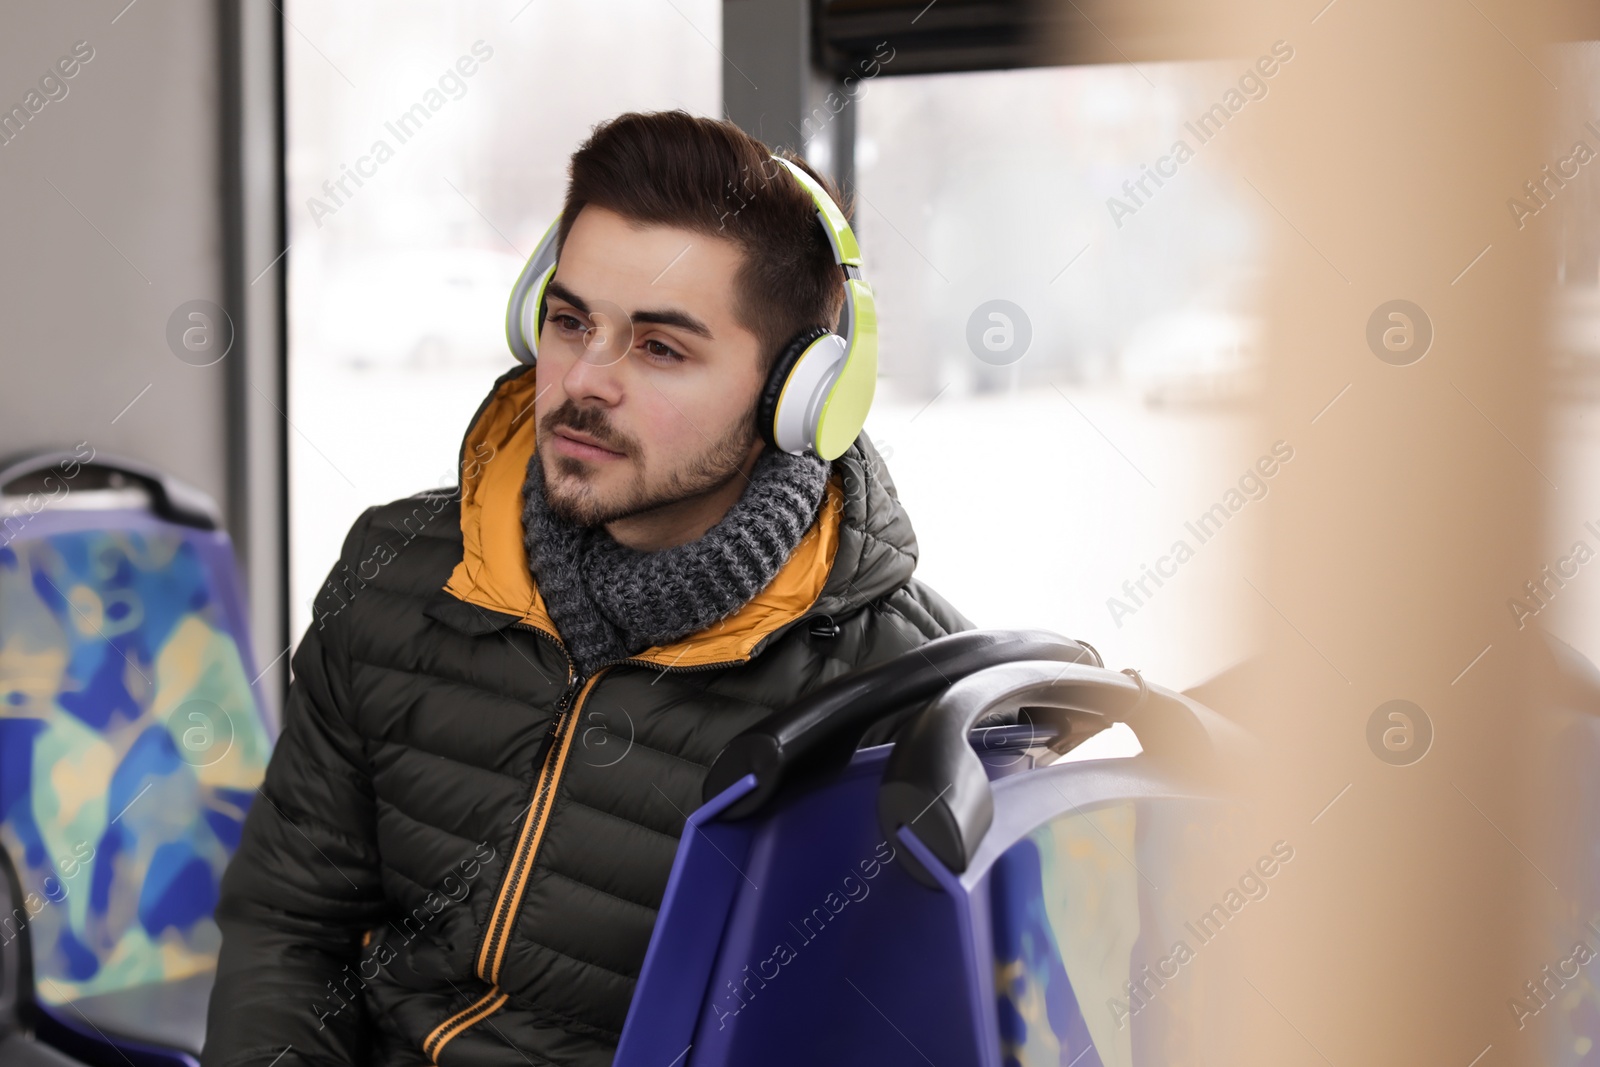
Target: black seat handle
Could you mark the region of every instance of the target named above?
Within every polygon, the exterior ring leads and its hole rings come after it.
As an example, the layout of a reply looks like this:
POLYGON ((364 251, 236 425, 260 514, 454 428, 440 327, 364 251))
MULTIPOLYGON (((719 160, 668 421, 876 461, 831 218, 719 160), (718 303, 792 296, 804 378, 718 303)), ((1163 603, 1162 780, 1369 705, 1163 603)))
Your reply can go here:
MULTIPOLYGON (((957 681, 902 729, 888 761, 878 795, 879 826, 891 841, 905 824, 940 862, 957 874, 965 871, 994 818, 993 796, 988 775, 969 739, 970 730, 984 717, 1009 708, 1056 709, 1060 727, 1080 740, 1120 721, 1132 727, 1147 757, 1173 770, 1190 758, 1201 759, 1215 750, 1214 738, 1234 728, 1213 711, 1159 687, 1149 685, 1135 672, 1119 672, 1085 664, 1034 660, 1004 663, 957 681)), ((906 853, 907 870, 930 887, 938 884, 915 858, 906 853)))
POLYGON ((29 479, 41 482, 38 490, 23 488, 52 499, 59 491, 69 492, 79 488, 105 488, 105 474, 115 474, 136 482, 146 490, 153 513, 168 521, 209 531, 222 527, 221 513, 215 501, 206 493, 144 462, 92 450, 87 458, 75 451, 47 451, 26 456, 0 467, 0 495, 15 483, 22 482, 25 488, 29 479), (90 471, 99 472, 100 478, 84 477, 90 471))
POLYGON ((839 676, 788 707, 765 718, 732 740, 716 759, 704 780, 703 799, 708 801, 749 773, 756 777, 757 787, 725 810, 723 818, 742 818, 768 804, 786 782, 823 773, 846 764, 868 729, 885 718, 931 698, 953 683, 996 665, 1018 660, 1064 663, 1099 663, 1099 655, 1086 645, 1045 630, 968 630, 940 637, 885 662, 839 676))

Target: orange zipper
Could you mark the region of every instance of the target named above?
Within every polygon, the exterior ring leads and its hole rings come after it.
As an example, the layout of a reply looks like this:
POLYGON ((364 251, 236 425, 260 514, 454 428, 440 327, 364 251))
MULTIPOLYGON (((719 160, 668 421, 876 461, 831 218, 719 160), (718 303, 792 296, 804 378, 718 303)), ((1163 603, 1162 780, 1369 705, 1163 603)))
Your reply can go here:
MULTIPOLYGON (((550 810, 575 732, 569 725, 578 718, 578 709, 605 667, 595 670, 575 694, 570 690, 576 679, 574 666, 569 655, 568 690, 558 703, 557 715, 542 746, 545 751, 525 820, 494 907, 476 965, 478 976, 491 984, 487 993, 437 1026, 423 1041, 423 1050, 436 1065, 442 1048, 453 1038, 499 1010, 509 998, 496 984, 505 945, 532 866, 532 859, 542 839, 550 810)), ((566 656, 565 647, 556 635, 528 624, 517 624, 551 639, 566 656)))
POLYGON ((439 1025, 428 1035, 423 1044, 423 1050, 436 1065, 439 1052, 448 1041, 479 1021, 497 1011, 508 1000, 508 995, 495 987, 476 1002, 439 1025))
MULTIPOLYGON (((529 810, 496 902, 476 962, 476 974, 491 987, 481 998, 442 1022, 424 1039, 423 1050, 436 1065, 439 1053, 450 1040, 500 1009, 509 997, 497 985, 505 947, 544 831, 557 789, 569 755, 572 738, 578 732, 570 726, 579 719, 581 706, 602 673, 614 665, 660 666, 653 661, 633 658, 609 662, 596 668, 573 695, 570 687, 577 681, 576 669, 559 636, 521 621, 515 626, 533 631, 553 641, 567 657, 569 668, 568 692, 564 694, 548 736, 547 747, 529 804, 529 810)), ((716 669, 748 661, 744 659, 683 667, 667 666, 662 671, 687 672, 716 669)), ((773 636, 795 623, 790 623, 774 632, 773 636)))
POLYGON ((576 733, 569 725, 578 719, 583 701, 605 669, 601 667, 585 681, 575 697, 569 698, 568 706, 562 708, 554 725, 550 746, 530 801, 529 812, 511 859, 507 877, 503 883, 477 961, 477 972, 480 978, 493 984, 497 981, 508 935, 533 866, 533 857, 542 839, 555 793, 565 766, 572 739, 576 733))

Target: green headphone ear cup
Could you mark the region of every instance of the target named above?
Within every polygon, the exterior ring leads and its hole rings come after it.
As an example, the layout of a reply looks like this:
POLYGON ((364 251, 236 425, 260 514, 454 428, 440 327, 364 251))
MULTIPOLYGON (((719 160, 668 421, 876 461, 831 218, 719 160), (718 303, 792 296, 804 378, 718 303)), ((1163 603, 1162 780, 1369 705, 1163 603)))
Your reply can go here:
POLYGON ((757 406, 757 425, 762 438, 772 447, 777 448, 775 422, 778 405, 795 365, 813 342, 833 332, 825 327, 813 327, 797 335, 781 350, 764 384, 757 406))

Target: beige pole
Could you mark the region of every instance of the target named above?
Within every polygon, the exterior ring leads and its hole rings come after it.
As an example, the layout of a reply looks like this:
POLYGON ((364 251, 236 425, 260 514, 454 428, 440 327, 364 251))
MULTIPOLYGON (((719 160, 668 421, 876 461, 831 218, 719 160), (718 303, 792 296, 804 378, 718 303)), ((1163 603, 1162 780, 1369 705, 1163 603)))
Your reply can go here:
MULTIPOLYGON (((1506 204, 1566 153, 1581 131, 1553 131, 1557 66, 1546 44, 1554 23, 1545 3, 1338 0, 1265 6, 1240 0, 1211 0, 1183 16, 1206 50, 1226 38, 1239 73, 1281 41, 1295 57, 1226 135, 1238 186, 1258 207, 1267 265, 1258 305, 1267 322, 1266 393, 1255 420, 1262 441, 1287 440, 1296 451, 1267 504, 1264 539, 1237 589, 1237 604, 1253 611, 1262 655, 1228 710, 1264 744, 1238 786, 1247 808, 1233 834, 1245 859, 1284 840, 1295 853, 1272 880, 1271 894, 1197 954, 1192 968, 1205 1018, 1182 1062, 1222 1065, 1433 1065, 1465 1067, 1578 1062, 1570 1018, 1577 980, 1535 1002, 1524 985, 1561 966, 1579 936, 1600 951, 1600 933, 1581 924, 1580 887, 1555 875, 1582 868, 1559 854, 1574 824, 1558 790, 1536 797, 1554 757, 1534 681, 1536 628, 1519 629, 1507 605, 1544 566, 1542 521, 1555 488, 1546 440, 1545 287, 1553 275, 1552 226, 1518 228, 1506 204)), ((1191 898, 1218 897, 1233 854, 1196 865, 1191 898)))

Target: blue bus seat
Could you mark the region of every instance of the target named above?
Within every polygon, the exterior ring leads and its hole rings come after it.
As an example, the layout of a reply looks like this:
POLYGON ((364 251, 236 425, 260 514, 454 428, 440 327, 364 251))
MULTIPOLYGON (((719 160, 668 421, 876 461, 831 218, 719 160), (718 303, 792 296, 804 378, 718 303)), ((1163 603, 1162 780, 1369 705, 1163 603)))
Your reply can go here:
POLYGON ((973 631, 940 639, 880 666, 849 675, 734 740, 708 774, 706 803, 689 818, 618 1050, 614 1067, 912 1063, 923 1061, 1022 1067, 1128 1067, 1135 1038, 1145 1052, 1176 1040, 1173 1013, 1132 998, 1143 967, 1167 954, 1177 910, 1143 875, 1186 862, 1197 824, 1222 817, 1220 792, 1188 769, 1246 742, 1242 732, 1200 704, 1126 673, 1107 671, 1089 646, 1041 631, 973 631), (1131 729, 1143 751, 1118 760, 1077 760, 1072 751, 1118 722, 1131 729), (853 741, 887 718, 899 722, 890 742, 852 750, 853 741))
POLYGON ((23 908, 20 929, 30 949, 38 1036, 88 1063, 195 1064, 203 1043, 205 1012, 220 936, 212 915, 223 874, 272 746, 258 691, 237 567, 215 505, 203 494, 142 464, 81 449, 36 455, 0 469, 0 848, 16 868, 23 908))

